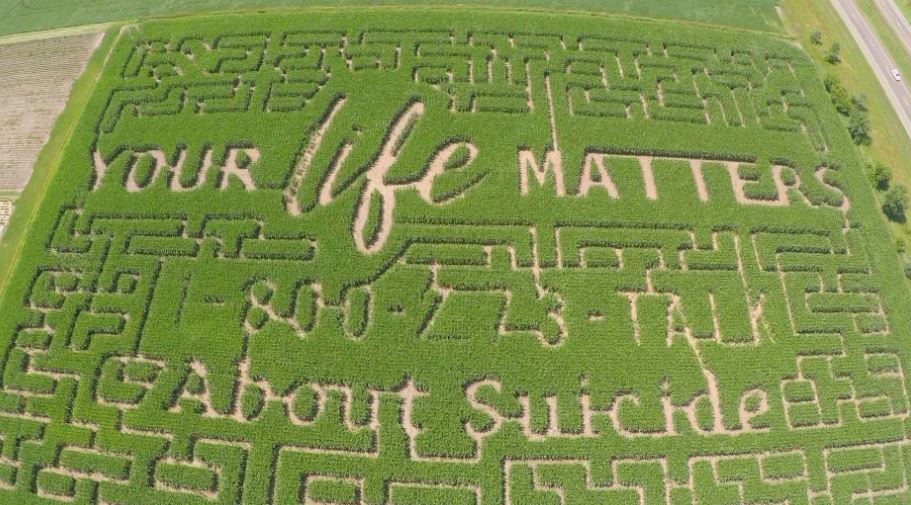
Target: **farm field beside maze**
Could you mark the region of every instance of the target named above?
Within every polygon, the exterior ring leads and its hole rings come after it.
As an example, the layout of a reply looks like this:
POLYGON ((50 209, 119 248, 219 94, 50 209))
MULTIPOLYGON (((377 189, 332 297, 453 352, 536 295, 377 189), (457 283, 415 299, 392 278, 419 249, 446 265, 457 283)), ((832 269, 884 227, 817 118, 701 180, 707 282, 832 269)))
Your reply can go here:
MULTIPOLYGON (((83 0, 76 3, 57 0, 19 0, 0 3, 0 35, 151 17, 247 10, 247 16, 271 10, 301 8, 340 7, 359 8, 365 4, 395 8, 406 6, 443 6, 453 4, 450 0, 196 0, 177 2, 152 2, 141 0, 83 0)), ((711 23, 765 31, 780 31, 783 25, 776 12, 777 0, 726 0, 722 2, 707 2, 703 0, 499 0, 495 2, 480 0, 461 0, 458 4, 487 9, 497 8, 560 11, 574 10, 587 11, 593 15, 609 13, 711 23)))
POLYGON ((815 505, 907 503, 911 498, 908 380, 908 288, 855 150, 833 110, 813 64, 797 46, 769 36, 689 25, 571 15, 389 8, 162 20, 124 27, 32 222, 0 302, 0 503, 159 504, 700 504, 779 503, 815 505))
POLYGON ((54 122, 66 102, 73 83, 84 69, 90 55, 100 42, 102 33, 86 33, 50 38, 41 38, 16 42, 0 41, 0 87, 5 91, 0 98, 0 238, 6 229, 13 207, 13 202, 28 182, 42 146, 48 139, 54 122))
POLYGON ((5 90, 0 100, 0 130, 3 140, 0 144, 0 192, 23 190, 28 182, 32 167, 41 147, 46 141, 54 121, 66 102, 71 85, 83 70, 87 59, 100 42, 102 36, 99 32, 14 43, 0 44, 0 85, 5 90))

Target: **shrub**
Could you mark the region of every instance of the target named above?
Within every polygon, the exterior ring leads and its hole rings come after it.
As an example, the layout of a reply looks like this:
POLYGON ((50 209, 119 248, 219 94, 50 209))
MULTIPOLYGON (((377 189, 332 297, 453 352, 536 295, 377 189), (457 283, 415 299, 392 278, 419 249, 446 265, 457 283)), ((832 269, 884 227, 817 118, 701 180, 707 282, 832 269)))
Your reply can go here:
POLYGON ((848 116, 853 108, 852 97, 844 87, 836 76, 831 75, 827 75, 824 81, 825 88, 829 92, 831 100, 837 111, 844 115, 848 116))
POLYGON ((848 130, 854 143, 858 145, 869 145, 872 143, 872 139, 870 135, 870 126, 868 117, 866 112, 858 109, 853 109, 850 113, 848 123, 848 130))
POLYGON ((840 53, 840 46, 837 42, 833 43, 827 51, 824 57, 825 61, 830 64, 837 64, 841 62, 840 53))
POLYGON ((891 170, 887 165, 880 162, 872 161, 868 161, 865 165, 867 174, 872 184, 878 190, 883 191, 888 190, 892 175, 891 170))
POLYGON ((901 222, 905 220, 905 212, 907 204, 907 189, 903 186, 899 185, 895 185, 886 192, 882 206, 883 211, 891 220, 901 222))
POLYGON ((811 42, 815 45, 821 45, 823 36, 821 31, 817 30, 816 30, 811 33, 810 38, 811 42))

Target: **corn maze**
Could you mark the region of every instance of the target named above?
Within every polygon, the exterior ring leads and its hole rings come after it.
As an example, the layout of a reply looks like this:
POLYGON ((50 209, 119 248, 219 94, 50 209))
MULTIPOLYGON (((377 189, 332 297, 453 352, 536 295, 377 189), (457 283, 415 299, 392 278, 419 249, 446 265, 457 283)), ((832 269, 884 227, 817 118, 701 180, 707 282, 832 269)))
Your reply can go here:
POLYGON ((638 21, 519 14, 383 10, 358 14, 323 12, 158 22, 123 31, 32 227, 0 306, 2 387, 0 391, 0 502, 21 504, 238 504, 553 505, 895 504, 911 502, 907 286, 859 163, 809 59, 798 48, 774 38, 638 21))

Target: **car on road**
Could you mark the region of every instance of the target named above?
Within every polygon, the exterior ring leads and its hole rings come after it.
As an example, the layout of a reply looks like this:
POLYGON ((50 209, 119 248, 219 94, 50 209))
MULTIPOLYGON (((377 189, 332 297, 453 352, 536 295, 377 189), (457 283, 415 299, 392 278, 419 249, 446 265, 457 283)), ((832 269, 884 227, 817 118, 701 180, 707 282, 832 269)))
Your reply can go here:
POLYGON ((901 75, 898 69, 893 68, 891 71, 891 73, 893 77, 896 81, 901 81, 901 75))

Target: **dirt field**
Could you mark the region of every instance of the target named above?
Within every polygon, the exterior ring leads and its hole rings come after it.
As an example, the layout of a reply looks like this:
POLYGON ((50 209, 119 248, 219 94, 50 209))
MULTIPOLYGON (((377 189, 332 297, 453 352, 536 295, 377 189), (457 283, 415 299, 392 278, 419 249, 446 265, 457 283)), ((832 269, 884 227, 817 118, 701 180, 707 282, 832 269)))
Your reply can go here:
POLYGON ((72 84, 82 71, 88 58, 101 39, 102 33, 94 33, 0 45, 0 89, 5 90, 0 96, 0 190, 21 191, 27 184, 39 151, 46 141, 55 120, 65 104, 72 84))
POLYGON ((2 237, 4 231, 7 225, 13 209, 13 205, 12 201, 6 200, 0 200, 0 237, 2 237))

